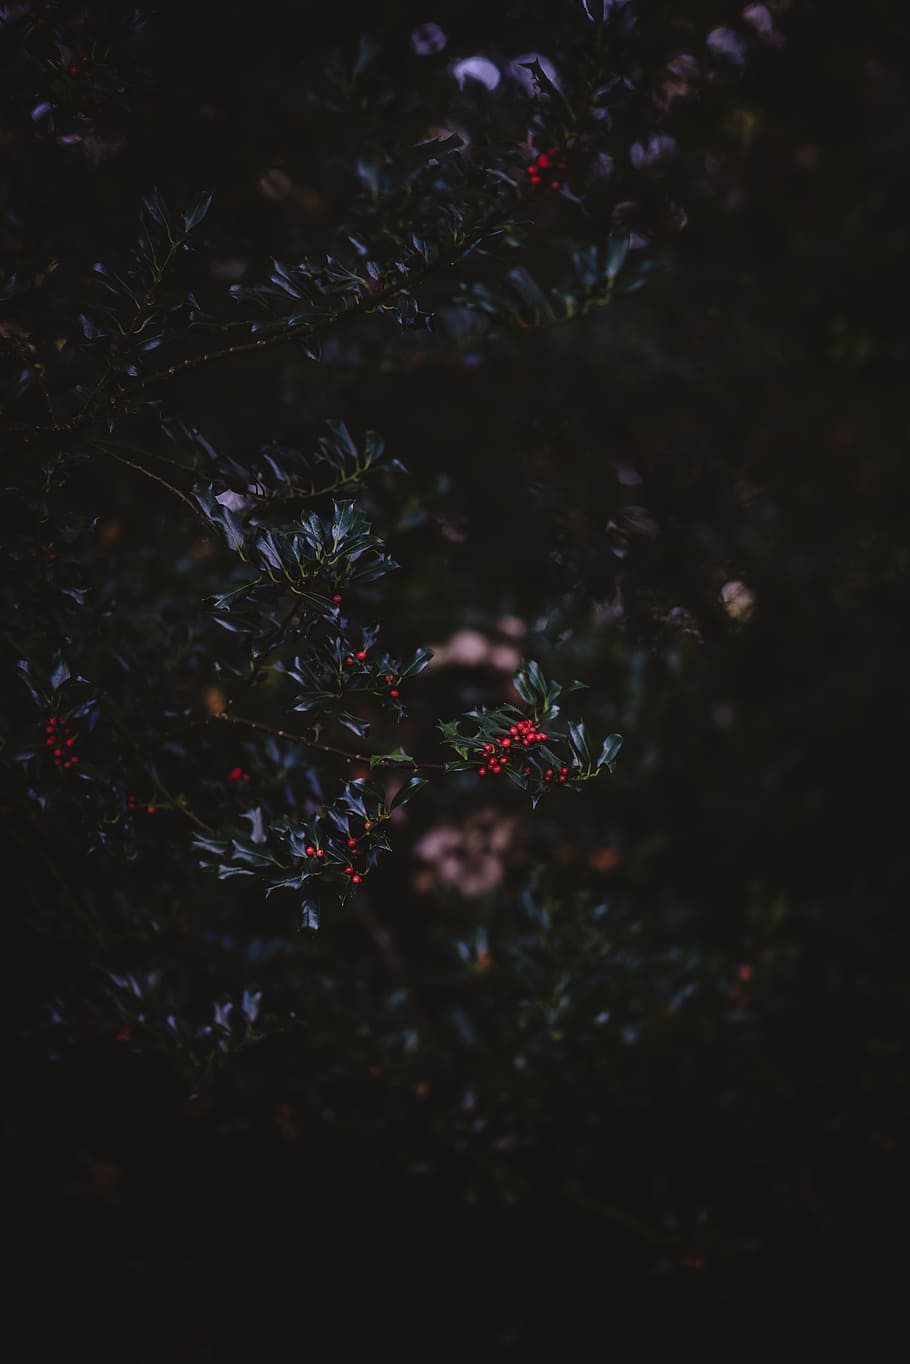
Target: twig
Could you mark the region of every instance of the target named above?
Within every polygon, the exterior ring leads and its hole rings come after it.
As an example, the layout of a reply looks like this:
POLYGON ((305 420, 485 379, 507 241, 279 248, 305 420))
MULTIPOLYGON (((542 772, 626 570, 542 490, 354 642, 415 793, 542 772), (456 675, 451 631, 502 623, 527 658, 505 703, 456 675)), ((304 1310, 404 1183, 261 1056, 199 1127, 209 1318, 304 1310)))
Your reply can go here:
POLYGON ((441 771, 447 770, 447 764, 423 762, 412 760, 408 763, 382 758, 376 760, 376 755, 364 754, 329 745, 310 739, 305 736, 287 731, 244 717, 223 712, 214 718, 262 732, 344 758, 348 763, 359 762, 368 764, 372 767, 394 767, 400 770, 408 767, 441 771))
POLYGON ((199 507, 183 492, 172 483, 151 471, 144 466, 118 453, 113 449, 97 440, 92 440, 91 445, 100 452, 131 468, 167 489, 184 503, 197 518, 204 522, 207 529, 211 530, 211 523, 199 507))

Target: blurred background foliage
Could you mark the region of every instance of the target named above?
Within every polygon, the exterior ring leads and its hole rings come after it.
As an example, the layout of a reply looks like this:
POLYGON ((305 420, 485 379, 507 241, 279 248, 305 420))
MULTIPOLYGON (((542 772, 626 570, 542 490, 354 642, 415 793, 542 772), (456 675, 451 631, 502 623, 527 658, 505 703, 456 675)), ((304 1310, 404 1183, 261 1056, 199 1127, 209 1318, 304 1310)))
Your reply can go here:
MULTIPOLYGON (((150 1359, 164 1330, 183 1358, 217 1359, 224 1340, 249 1326, 255 1279, 306 1297, 336 1263, 397 1285, 408 1320, 445 1308, 452 1284, 470 1276, 469 1308, 451 1327, 494 1353, 569 1337, 631 1287, 678 1302, 724 1302, 771 1280, 810 1287, 886 1271, 905 1235, 908 1002, 904 951, 908 846, 904 829, 907 417, 898 391, 909 359, 900 296, 909 236, 898 188, 910 136, 907 87, 897 61, 907 22, 887 4, 840 8, 799 0, 753 6, 682 0, 651 6, 639 49, 643 128, 672 128, 671 217, 636 244, 651 266, 644 287, 566 326, 494 335, 445 299, 434 329, 397 335, 371 324, 326 344, 318 371, 294 350, 252 360, 240 381, 215 366, 185 383, 183 409, 231 459, 269 439, 304 444, 340 411, 352 430, 376 429, 409 473, 365 494, 370 513, 400 565, 383 601, 383 627, 402 649, 438 648, 390 741, 434 757, 436 718, 503 699, 521 657, 590 685, 579 702, 593 727, 626 735, 617 775, 529 812, 469 777, 432 785, 401 819, 395 850, 358 905, 297 937, 285 902, 200 878, 163 815, 113 889, 55 830, 44 840, 5 803, 17 892, 7 902, 11 1125, 43 1264, 92 1263, 132 1311, 164 1280, 173 1308, 127 1358, 150 1359), (134 1033, 138 990, 149 1009, 215 1014, 211 1063, 184 1066, 134 1033), (198 1307, 193 1285, 221 1262, 234 1294, 215 1321, 198 1307), (391 1270, 384 1262, 393 1226, 406 1245, 391 1270), (257 1014, 284 1023, 250 1046, 257 1014)), ((108 53, 80 123, 80 75, 61 74, 54 129, 31 115, 35 73, 11 55, 0 123, 6 261, 27 273, 58 260, 56 293, 42 295, 48 336, 69 319, 90 264, 121 252, 151 184, 177 199, 214 191, 202 249, 185 267, 202 302, 279 260, 327 249, 352 196, 351 125, 314 94, 337 49, 349 57, 366 34, 379 49, 369 79, 390 98, 374 137, 409 136, 431 116, 477 140, 527 135, 506 88, 454 77, 453 62, 550 55, 586 20, 580 3, 305 5, 268 10, 203 0, 133 20, 122 5, 31 6, 35 16, 84 24, 108 53)), ((102 531, 92 572, 136 575, 143 609, 156 609, 149 582, 178 597, 193 586, 197 531, 167 500, 114 476, 90 489, 102 531)), ((530 254, 544 278, 561 239, 585 240, 585 206, 553 194, 534 213, 530 254)), ((219 761, 255 769, 256 749, 229 735, 219 761)), ((635 186, 650 170, 616 147, 614 173, 635 186)))

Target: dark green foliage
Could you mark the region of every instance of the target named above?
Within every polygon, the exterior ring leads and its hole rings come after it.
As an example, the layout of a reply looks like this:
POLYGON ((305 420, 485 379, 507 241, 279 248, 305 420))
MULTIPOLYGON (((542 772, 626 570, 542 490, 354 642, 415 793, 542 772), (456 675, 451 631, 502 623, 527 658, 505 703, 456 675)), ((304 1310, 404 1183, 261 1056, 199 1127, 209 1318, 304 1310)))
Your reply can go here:
MULTIPOLYGON (((4 472, 0 790, 13 1022, 7 1032, 23 1161, 70 1263, 127 1264, 123 1281, 236 1261, 292 1276, 291 1303, 373 1226, 425 1244, 465 1228, 483 1274, 490 1335, 458 1316, 472 1352, 601 1339, 606 1282, 688 1295, 702 1279, 725 1296, 776 1274, 827 1284, 851 1258, 881 1267, 897 1226, 908 1000, 902 973, 907 858, 900 803, 906 591, 904 434, 892 396, 906 369, 906 340, 893 309, 908 237, 888 186, 910 132, 885 42, 870 19, 872 137, 843 106, 857 63, 851 26, 801 3, 768 6, 776 40, 724 5, 443 4, 445 48, 420 52, 410 36, 429 16, 411 5, 298 8, 264 23, 245 7, 204 2, 192 29, 180 13, 128 14, 115 4, 29 6, 4 20, 1 124, 10 206, 0 225, 0 439, 4 472), (276 1247, 286 1223, 306 1242, 306 1268, 276 1247), (460 68, 480 56, 499 74, 493 90, 460 68)), ((203 1326, 204 1349, 235 1348, 231 1329, 203 1326)), ((382 1234, 370 1268, 394 1259, 382 1234)), ((174 1353, 165 1328, 148 1357, 174 1353)))

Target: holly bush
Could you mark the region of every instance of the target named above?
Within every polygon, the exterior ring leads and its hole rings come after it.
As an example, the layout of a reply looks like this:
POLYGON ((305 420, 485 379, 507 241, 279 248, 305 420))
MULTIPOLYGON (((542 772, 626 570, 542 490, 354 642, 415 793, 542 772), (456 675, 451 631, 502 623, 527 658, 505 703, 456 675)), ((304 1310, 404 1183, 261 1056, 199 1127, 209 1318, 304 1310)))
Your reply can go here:
MULTIPOLYGON (((195 1332, 179 1338, 187 1357, 209 1357, 253 1311, 249 1276, 314 1285, 340 1259, 381 1279, 389 1226, 419 1247, 470 1240, 474 1296, 495 1325, 459 1324, 472 1342, 506 1351, 596 1314, 606 1280, 685 1294, 706 1279, 730 1292, 782 1259, 801 1273, 829 1266, 830 1192, 845 1144, 887 1150, 896 1122, 884 1094, 895 1021, 875 987, 896 884, 876 772, 842 726, 878 649, 900 565, 878 543, 898 504, 882 492, 898 459, 866 361, 895 343, 864 311, 878 286, 872 267, 831 317, 830 272, 856 256, 849 224, 824 254, 808 252, 839 203, 837 98, 818 72, 804 93, 805 56, 821 38, 797 5, 592 3, 436 6, 296 7, 264 18, 204 0, 193 15, 63 0, 4 9, 2 117, 8 203, 0 227, 0 425, 4 461, 0 795, 8 886, 18 1147, 63 1270, 80 1260, 116 1275, 127 1318, 145 1304, 150 1274, 172 1274, 195 1332), (235 1249, 236 1296, 216 1329, 194 1290, 235 1249), (865 819, 876 852, 844 878, 831 856, 865 819), (879 442, 871 465, 855 456, 853 400, 879 442), (880 936, 856 936, 852 894, 874 903, 880 936), (875 1091, 865 1123, 841 1071, 875 1091), (286 1254, 276 1227, 303 1226, 306 1245, 286 1254), (821 1045, 839 1056, 830 1071, 811 1062, 821 1045), (829 422, 833 372, 845 406, 829 422)), ((416 1253, 413 1267, 432 1316, 452 1289, 416 1253)), ((869 1257, 883 1241, 856 1199, 844 1220, 869 1257)), ((175 1338, 164 1325, 132 1354, 151 1359, 175 1338)), ((883 260, 896 242, 861 197, 883 260)), ((309 1300, 293 1339, 307 1339, 319 1307, 309 1300)), ((832 26, 825 51, 843 61, 844 34, 832 26)))

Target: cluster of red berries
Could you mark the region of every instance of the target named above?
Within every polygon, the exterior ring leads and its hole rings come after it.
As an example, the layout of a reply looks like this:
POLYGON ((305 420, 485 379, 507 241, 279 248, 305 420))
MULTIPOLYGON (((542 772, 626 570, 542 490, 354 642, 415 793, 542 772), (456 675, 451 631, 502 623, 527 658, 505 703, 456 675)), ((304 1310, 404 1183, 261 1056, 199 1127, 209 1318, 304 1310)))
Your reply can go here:
POLYGON ((557 190, 561 188, 561 182, 557 174, 566 169, 566 161, 558 153, 556 147, 551 147, 539 154, 534 162, 527 167, 527 172, 532 186, 538 187, 547 182, 550 189, 557 190))
MULTIPOLYGON (((305 849, 306 856, 321 859, 325 859, 325 850, 309 844, 305 849)), ((344 874, 351 877, 352 884, 359 885, 363 879, 357 872, 354 866, 350 865, 344 868, 344 874)), ((350 836, 347 840, 347 847, 352 850, 357 846, 357 838, 350 836)), ((368 821, 364 823, 364 830, 369 831, 371 825, 368 821)))
POLYGON ((499 739, 495 743, 485 743, 478 753, 484 764, 479 769, 479 775, 484 776, 489 772, 497 775, 509 761, 511 748, 521 746, 526 748, 535 743, 546 741, 548 737, 545 733, 536 731, 532 721, 526 720, 510 727, 509 736, 499 739))
POLYGON ((348 655, 345 661, 347 666, 353 666, 355 661, 363 662, 366 658, 366 650, 359 650, 353 655, 348 655))
POLYGON ((76 737, 74 733, 66 723, 52 715, 48 720, 45 730, 46 736, 46 746, 52 750, 55 766, 59 768, 68 769, 78 764, 79 758, 71 751, 76 743, 76 737))
POLYGON ((81 68, 89 62, 89 54, 85 52, 79 53, 78 62, 73 62, 69 67, 69 71, 71 75, 75 75, 79 74, 81 68))
MULTIPOLYGON (((128 795, 127 806, 128 811, 135 811, 139 803, 134 795, 128 795)), ((153 805, 148 805, 145 807, 146 813, 150 815, 156 813, 156 807, 153 805)))
POLYGON ((244 771, 240 766, 235 766, 228 774, 228 780, 234 782, 248 782, 250 778, 249 774, 244 771))
POLYGON ((53 549, 52 544, 42 544, 31 552, 34 557, 39 557, 44 558, 50 562, 54 561, 57 556, 53 549))
POLYGON ((558 775, 553 769, 547 769, 544 774, 544 781, 550 784, 553 780, 554 776, 558 776, 558 782, 563 783, 567 782, 569 771, 568 767, 564 766, 560 768, 558 775))
MULTIPOLYGON (((393 697, 399 697, 399 688, 392 686, 389 693, 393 697)), ((396 680, 392 674, 387 674, 385 677, 386 682, 391 684, 396 680)))

